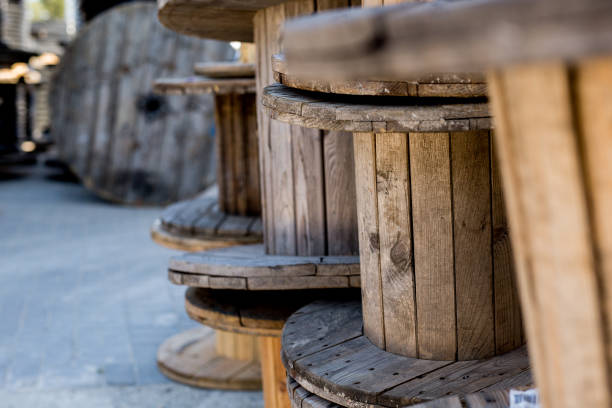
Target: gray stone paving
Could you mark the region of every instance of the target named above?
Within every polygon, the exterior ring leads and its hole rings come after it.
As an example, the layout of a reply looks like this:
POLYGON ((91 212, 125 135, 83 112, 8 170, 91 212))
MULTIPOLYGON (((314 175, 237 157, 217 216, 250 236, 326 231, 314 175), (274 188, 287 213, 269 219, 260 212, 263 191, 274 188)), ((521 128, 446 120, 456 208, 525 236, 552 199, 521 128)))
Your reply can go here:
POLYGON ((0 404, 0 408, 13 407, 262 407, 261 394, 256 392, 227 392, 200 390, 172 383, 157 371, 155 358, 157 347, 167 337, 197 325, 186 316, 183 306, 183 288, 168 284, 165 267, 173 251, 159 247, 150 240, 148 230, 161 208, 132 208, 109 204, 98 199, 80 185, 49 180, 45 175, 46 170, 39 167, 26 177, 0 181, 0 404))

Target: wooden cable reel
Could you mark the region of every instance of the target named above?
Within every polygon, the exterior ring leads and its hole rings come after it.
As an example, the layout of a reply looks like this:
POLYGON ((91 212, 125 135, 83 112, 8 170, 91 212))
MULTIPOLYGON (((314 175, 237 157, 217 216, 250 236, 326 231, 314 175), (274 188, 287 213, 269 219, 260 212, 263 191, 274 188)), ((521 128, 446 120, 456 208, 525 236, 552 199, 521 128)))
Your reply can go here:
POLYGON ((157 22, 155 5, 150 3, 134 3, 112 9, 100 15, 84 28, 65 54, 59 67, 51 98, 53 113, 52 129, 60 155, 88 188, 103 198, 120 203, 149 205, 166 203, 194 196, 213 183, 215 171, 212 98, 206 95, 185 97, 155 95, 152 91, 153 80, 161 76, 190 74, 195 63, 203 60, 228 60, 234 52, 227 44, 184 37, 167 30, 157 22))

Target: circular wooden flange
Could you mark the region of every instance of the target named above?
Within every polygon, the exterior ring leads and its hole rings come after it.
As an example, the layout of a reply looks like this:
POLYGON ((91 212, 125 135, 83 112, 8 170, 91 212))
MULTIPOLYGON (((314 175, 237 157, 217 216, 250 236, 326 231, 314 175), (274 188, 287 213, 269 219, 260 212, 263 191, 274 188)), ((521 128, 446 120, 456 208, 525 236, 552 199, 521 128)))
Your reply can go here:
MULTIPOLYGON (((414 406, 416 408, 481 408, 485 407, 510 408, 510 394, 509 389, 492 389, 463 396, 456 396, 445 397, 428 402, 420 403, 414 406)), ((314 407, 337 408, 341 408, 341 406, 326 400, 304 389, 299 383, 289 376, 287 378, 287 388, 292 406, 292 408, 314 407)))
POLYGON ((283 3, 287 0, 242 0, 226 1, 222 0, 204 1, 182 0, 158 0, 158 18, 165 27, 183 34, 226 41, 235 41, 254 42, 254 31, 253 18, 256 11, 264 8, 283 3))
POLYGON ((50 96, 52 131, 59 156, 82 181, 87 188, 106 200, 132 205, 160 205, 191 197, 214 183, 214 113, 212 97, 206 95, 185 97, 170 95, 155 95, 152 90, 152 82, 161 75, 180 76, 191 74, 194 65, 204 55, 213 60, 229 58, 234 52, 228 44, 184 37, 163 28, 156 19, 156 6, 150 3, 135 2, 113 8, 98 16, 83 28, 67 50, 57 68, 50 96))
POLYGON ((173 283, 196 287, 218 289, 232 289, 258 291, 263 290, 291 290, 360 287, 359 256, 282 256, 265 254, 263 245, 245 245, 187 254, 171 258, 169 265, 169 278, 173 283))
POLYGON ((535 9, 531 0, 518 0, 505 2, 447 2, 407 3, 390 7, 346 10, 298 19, 285 25, 283 39, 285 52, 291 68, 302 74, 318 72, 321 77, 340 79, 377 77, 388 78, 402 78, 422 72, 432 72, 464 70, 481 70, 531 61, 542 62, 575 61, 582 58, 611 55, 612 49, 612 4, 604 0, 587 0, 576 2, 569 0, 539 0, 535 9))
POLYGON ((157 351, 157 363, 161 372, 171 379, 181 383, 197 387, 236 390, 259 390, 262 386, 260 365, 259 361, 247 361, 235 360, 218 354, 216 350, 214 331, 208 328, 196 328, 174 336, 165 341, 157 351))
POLYGON ((154 241, 169 248, 187 251, 197 251, 256 243, 263 241, 261 222, 260 217, 250 216, 227 215, 218 210, 218 192, 216 188, 211 188, 193 199, 175 203, 164 210, 159 219, 155 221, 151 229, 151 236, 154 241))
POLYGON ((466 395, 475 392, 532 385, 527 352, 525 347, 489 359, 457 362, 425 360, 410 358, 387 352, 375 346, 363 335, 361 301, 317 301, 302 308, 288 319, 282 334, 282 358, 289 375, 308 391, 326 400, 345 406, 353 407, 370 405, 386 407, 406 406, 441 398, 466 395))
POLYGON ((153 90, 155 93, 168 95, 185 94, 202 94, 206 93, 227 94, 233 93, 238 94, 251 93, 255 93, 255 78, 211 78, 200 76, 190 76, 182 78, 163 78, 159 79, 154 82, 153 90))
POLYGON ((262 99, 262 103, 272 119, 305 127, 329 130, 341 130, 353 132, 446 132, 491 129, 492 125, 488 105, 484 100, 468 103, 461 99, 439 98, 423 98, 368 96, 353 96, 317 93, 298 90, 279 84, 265 87, 262 99))
POLYGON ((240 78, 255 77, 255 66, 254 64, 238 62, 201 62, 194 65, 194 72, 198 75, 205 76, 211 78, 240 78))
POLYGON ((295 311, 317 299, 353 299, 359 297, 359 291, 354 289, 317 291, 318 290, 286 291, 264 291, 256 292, 224 290, 214 290, 198 288, 189 288, 185 295, 185 304, 188 315, 193 319, 207 326, 220 330, 259 336, 278 337, 286 321, 295 311))
MULTIPOLYGON (((382 80, 328 80, 312 79, 292 73, 288 68, 284 56, 276 54, 272 58, 272 67, 276 81, 289 87, 303 90, 327 93, 354 95, 387 96, 438 97, 469 98, 488 96, 484 75, 479 73, 445 73, 416 76, 409 80, 398 80, 394 81, 382 80)), ((312 72, 315 77, 319 72, 312 72)))

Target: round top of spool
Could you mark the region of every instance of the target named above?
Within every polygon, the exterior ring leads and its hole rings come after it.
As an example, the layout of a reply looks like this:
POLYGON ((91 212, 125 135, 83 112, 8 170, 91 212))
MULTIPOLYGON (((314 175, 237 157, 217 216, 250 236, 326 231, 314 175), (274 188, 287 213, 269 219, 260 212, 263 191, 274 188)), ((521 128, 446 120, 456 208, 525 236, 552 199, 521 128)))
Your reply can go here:
POLYGON ((447 132, 491 129, 492 125, 488 104, 484 100, 468 103, 463 100, 427 98, 349 96, 318 93, 297 90, 280 84, 265 87, 261 103, 273 119, 305 127, 329 130, 341 130, 355 132, 447 132))
POLYGON ((283 0, 158 0, 158 19, 166 27, 179 33, 184 34, 226 41, 235 41, 254 42, 254 31, 253 18, 256 11, 286 2, 283 0))
POLYGON ((262 336, 279 336, 286 321, 292 314, 302 307, 318 299, 336 299, 359 298, 359 290, 355 289, 326 290, 322 291, 314 290, 288 291, 262 291, 258 292, 248 291, 215 290, 199 288, 189 288, 185 295, 185 305, 188 315, 193 319, 205 325, 216 329, 238 333, 262 336))
POLYGON ((272 57, 272 67, 276 81, 289 87, 309 91, 353 95, 393 96, 432 97, 447 97, 462 98, 485 97, 487 93, 484 75, 480 73, 440 73, 426 74, 415 76, 410 79, 392 81, 371 79, 359 80, 337 80, 311 79, 307 76, 297 75, 290 70, 283 54, 277 54, 272 57))
POLYGON ((425 72, 465 71, 480 70, 526 62, 572 60, 612 53, 612 2, 605 0, 542 0, 535 2, 531 0, 506 0, 454 2, 444 0, 427 3, 406 3, 380 8, 330 12, 296 19, 286 25, 284 32, 284 48, 290 68, 297 74, 317 73, 317 77, 331 79, 368 78, 401 78, 425 72))
POLYGON ((154 83, 153 90, 155 93, 168 95, 181 94, 200 94, 213 92, 219 94, 238 93, 236 94, 251 93, 255 93, 255 78, 210 78, 202 76, 190 76, 179 78, 163 78, 157 79, 154 83))
POLYGON ((211 78, 240 78, 255 77, 255 65, 253 64, 237 62, 201 62, 194 65, 194 72, 198 75, 205 76, 211 78))

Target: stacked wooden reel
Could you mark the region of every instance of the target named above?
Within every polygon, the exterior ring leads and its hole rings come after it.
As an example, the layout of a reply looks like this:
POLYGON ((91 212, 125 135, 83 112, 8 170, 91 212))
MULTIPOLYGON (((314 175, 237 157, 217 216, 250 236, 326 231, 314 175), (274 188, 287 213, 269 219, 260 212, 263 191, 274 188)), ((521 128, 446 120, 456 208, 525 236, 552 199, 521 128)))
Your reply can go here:
MULTIPOLYGON (((609 96, 612 90, 612 4, 604 0, 589 0, 581 2, 543 0, 538 2, 515 0, 444 6, 440 7, 404 5, 393 8, 330 16, 325 20, 305 19, 287 28, 285 36, 289 66, 301 75, 317 70, 329 79, 404 78, 426 71, 465 70, 488 70, 488 80, 496 126, 495 138, 516 259, 521 302, 536 381, 544 408, 587 407, 603 408, 612 405, 610 337, 611 230, 612 176, 607 164, 612 153, 611 132, 612 104, 609 96)), ((293 365, 302 373, 301 361, 296 360, 293 365)), ((309 391, 312 386, 300 383, 309 391)))
POLYGON ((81 30, 62 58, 51 90, 52 132, 60 158, 66 162, 87 187, 104 199, 126 204, 163 204, 192 197, 213 183, 215 170, 212 101, 209 95, 192 95, 188 97, 155 95, 152 91, 152 83, 158 77, 170 75, 189 75, 194 63, 203 60, 228 60, 234 52, 228 44, 180 36, 163 27, 156 19, 156 6, 148 2, 135 2, 103 12, 81 30))
MULTIPOLYGON (((359 260, 357 256, 358 239, 352 152, 352 144, 343 133, 307 129, 270 121, 258 103, 257 114, 258 129, 262 223, 264 245, 240 245, 188 254, 171 259, 169 267, 169 277, 173 282, 203 289, 210 289, 208 293, 230 289, 235 295, 224 302, 216 299, 215 306, 230 309, 244 297, 259 305, 253 313, 269 313, 286 303, 292 312, 318 297, 330 296, 336 299, 344 297, 344 292, 355 294, 350 288, 359 286, 359 260), (288 299, 272 303, 267 302, 270 296, 288 299)), ((256 93, 261 97, 264 86, 272 84, 271 56, 279 51, 279 31, 281 23, 288 17, 315 12, 319 9, 351 5, 348 1, 325 2, 310 0, 286 2, 275 0, 220 2, 209 3, 180 0, 159 2, 159 18, 164 25, 179 32, 223 40, 256 41, 256 93)), ((237 314, 241 327, 232 326, 234 331, 258 337, 266 407, 289 407, 290 403, 286 389, 286 374, 280 358, 280 326, 271 331, 262 330, 265 319, 250 320, 250 315, 241 311, 237 314)), ((206 310, 203 306, 193 306, 188 298, 188 311, 194 317, 194 310, 206 310)), ((220 197, 225 188, 225 179, 219 179, 220 197)), ((209 326, 216 325, 209 319, 200 321, 209 326)), ((223 161, 225 156, 221 148, 219 159, 223 161)))
MULTIPOLYGON (((359 302, 320 302, 303 308, 289 320, 283 333, 283 360, 291 378, 310 394, 341 406, 407 406, 431 400, 444 399, 440 404, 468 404, 473 392, 495 393, 504 389, 531 385, 528 355, 525 350, 518 297, 497 164, 493 151, 491 118, 486 101, 484 76, 476 73, 435 73, 406 76, 401 80, 353 79, 325 80, 317 77, 318 70, 313 63, 308 76, 292 71, 280 56, 272 59, 278 84, 265 87, 262 103, 272 119, 306 127, 352 132, 355 164, 363 313, 359 302)), ((507 393, 501 392, 500 401, 507 401, 507 393)), ((348 44, 345 53, 355 52, 348 44)), ((329 22, 333 17, 321 17, 329 22)))

